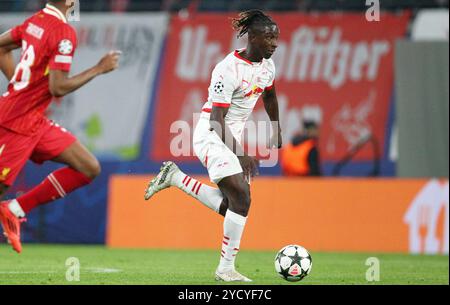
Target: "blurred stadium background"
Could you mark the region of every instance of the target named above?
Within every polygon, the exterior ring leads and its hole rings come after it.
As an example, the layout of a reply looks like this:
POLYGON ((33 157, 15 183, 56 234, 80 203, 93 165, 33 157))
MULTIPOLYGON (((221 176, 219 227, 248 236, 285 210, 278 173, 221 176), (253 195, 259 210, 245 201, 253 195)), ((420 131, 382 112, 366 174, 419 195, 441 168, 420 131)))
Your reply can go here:
MULTIPOLYGON (((150 204, 142 200, 148 178, 157 173, 162 160, 174 159, 188 174, 206 176, 206 171, 194 157, 173 157, 168 147, 176 134, 170 132, 170 124, 178 119, 193 124, 192 113, 199 112, 206 97, 210 73, 215 63, 234 48, 244 46, 244 41, 236 41, 228 18, 242 10, 257 8, 271 12, 281 29, 280 45, 274 58, 277 66, 277 88, 285 144, 301 129, 303 121, 315 121, 320 127, 319 146, 322 176, 313 178, 283 176, 280 165, 261 169, 261 175, 252 185, 253 205, 242 249, 276 250, 289 243, 298 243, 313 251, 382 252, 448 254, 449 203, 448 192, 449 125, 448 52, 448 0, 380 0, 381 10, 380 21, 368 22, 365 17, 368 6, 364 0, 256 0, 202 0, 91 0, 81 2, 81 21, 73 23, 79 34, 79 44, 73 74, 95 63, 104 52, 117 48, 124 52, 121 70, 94 81, 84 88, 54 104, 50 116, 78 136, 100 159, 104 173, 93 184, 57 202, 40 208, 29 215, 22 239, 27 243, 106 244, 112 247, 151 248, 216 249, 222 220, 176 190, 161 192, 150 204)), ((5 31, 42 6, 45 1, 0 0, 0 32, 5 31)), ((40 167, 29 163, 7 196, 13 197, 41 181, 57 165, 49 164, 40 167)), ((252 120, 264 118, 263 108, 259 103, 252 120)), ((6 88, 6 80, 0 76, 0 88, 6 88)))

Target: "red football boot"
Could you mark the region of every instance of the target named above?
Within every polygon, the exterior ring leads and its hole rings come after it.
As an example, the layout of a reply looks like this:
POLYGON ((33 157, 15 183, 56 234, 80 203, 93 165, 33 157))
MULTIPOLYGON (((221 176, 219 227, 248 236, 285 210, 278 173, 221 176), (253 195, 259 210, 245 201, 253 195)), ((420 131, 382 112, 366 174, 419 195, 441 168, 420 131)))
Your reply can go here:
POLYGON ((10 201, 5 201, 0 203, 0 222, 3 228, 5 237, 7 238, 9 243, 11 244, 13 248, 17 253, 21 253, 22 249, 20 238, 20 224, 27 219, 16 217, 10 210, 8 206, 10 201))

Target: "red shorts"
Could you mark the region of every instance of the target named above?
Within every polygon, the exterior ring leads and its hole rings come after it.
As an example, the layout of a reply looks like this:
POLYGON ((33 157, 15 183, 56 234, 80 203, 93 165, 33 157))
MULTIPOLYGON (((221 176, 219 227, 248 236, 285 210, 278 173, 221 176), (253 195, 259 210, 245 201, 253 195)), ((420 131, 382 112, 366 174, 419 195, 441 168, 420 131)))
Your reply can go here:
POLYGON ((52 121, 49 121, 39 132, 32 136, 25 136, 6 129, 0 126, 0 183, 9 186, 13 184, 21 170, 29 159, 36 163, 41 164, 58 156, 67 148, 75 142, 76 138, 69 132, 52 121))

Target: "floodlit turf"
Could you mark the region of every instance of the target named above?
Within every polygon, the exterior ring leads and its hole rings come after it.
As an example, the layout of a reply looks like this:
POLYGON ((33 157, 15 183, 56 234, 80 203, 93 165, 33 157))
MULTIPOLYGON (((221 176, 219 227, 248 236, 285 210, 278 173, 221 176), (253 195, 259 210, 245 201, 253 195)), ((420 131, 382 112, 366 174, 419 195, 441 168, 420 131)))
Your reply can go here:
MULTIPOLYGON (((24 245, 23 254, 17 255, 8 246, 0 245, 0 285, 7 284, 182 284, 216 284, 213 277, 218 260, 218 251, 150 250, 132 250, 110 249, 100 246, 36 245, 24 245), (66 277, 66 260, 70 257, 76 257, 80 262, 80 282, 67 282, 66 277)), ((273 261, 276 252, 256 252, 243 250, 238 257, 237 266, 240 271, 254 280, 254 284, 284 284, 291 285, 326 284, 449 284, 449 263, 448 256, 422 256, 382 254, 318 253, 312 252, 313 266, 311 274, 301 282, 289 283, 278 277, 274 270, 273 261), (368 257, 377 257, 380 261, 380 282, 368 283, 365 279, 367 267, 365 264, 368 257)))

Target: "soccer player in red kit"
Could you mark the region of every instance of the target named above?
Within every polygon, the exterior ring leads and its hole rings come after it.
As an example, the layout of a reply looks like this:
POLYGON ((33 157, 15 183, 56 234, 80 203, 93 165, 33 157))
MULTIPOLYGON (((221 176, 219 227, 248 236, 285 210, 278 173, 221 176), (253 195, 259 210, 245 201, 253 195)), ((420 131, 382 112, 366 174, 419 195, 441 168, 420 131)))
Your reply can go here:
POLYGON ((22 248, 20 238, 20 225, 27 213, 36 207, 63 197, 75 190, 90 183, 100 172, 99 162, 72 134, 45 117, 45 113, 53 97, 61 97, 78 89, 99 75, 111 72, 117 68, 120 52, 113 51, 104 56, 97 65, 75 76, 68 77, 77 43, 76 31, 67 23, 66 15, 72 1, 60 0, 49 0, 45 8, 34 15, 18 26, 0 36, 0 69, 10 82, 6 93, 0 96, 0 200, 29 159, 39 164, 50 160, 67 166, 52 173, 40 184, 30 191, 15 199, 0 203, 0 221, 5 235, 15 251, 20 253, 22 248), (15 66, 11 51, 22 47, 20 62, 15 66))

